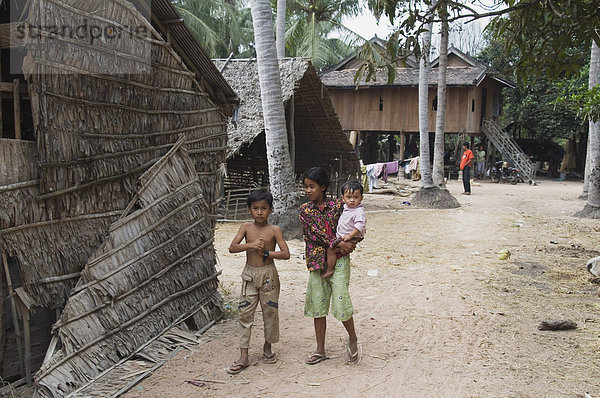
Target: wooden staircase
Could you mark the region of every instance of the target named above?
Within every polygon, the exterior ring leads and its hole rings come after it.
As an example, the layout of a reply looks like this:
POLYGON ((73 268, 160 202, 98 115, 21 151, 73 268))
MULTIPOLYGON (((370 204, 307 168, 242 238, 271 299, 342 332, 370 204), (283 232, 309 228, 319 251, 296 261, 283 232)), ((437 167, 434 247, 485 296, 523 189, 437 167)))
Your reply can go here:
POLYGON ((482 130, 483 132, 506 160, 510 161, 514 166, 518 168, 522 176, 527 179, 530 184, 534 184, 534 181, 536 170, 534 165, 513 139, 494 121, 490 119, 484 119, 482 125, 482 130))

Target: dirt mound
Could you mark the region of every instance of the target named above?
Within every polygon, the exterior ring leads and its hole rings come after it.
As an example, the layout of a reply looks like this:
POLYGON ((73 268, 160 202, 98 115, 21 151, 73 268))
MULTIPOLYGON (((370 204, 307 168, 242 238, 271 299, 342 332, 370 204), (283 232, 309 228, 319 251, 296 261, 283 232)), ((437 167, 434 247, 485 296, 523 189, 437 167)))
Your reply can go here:
POLYGON ((448 190, 437 187, 430 188, 422 188, 418 191, 413 199, 412 204, 420 208, 437 209, 451 209, 460 207, 460 205, 456 198, 451 195, 448 190))

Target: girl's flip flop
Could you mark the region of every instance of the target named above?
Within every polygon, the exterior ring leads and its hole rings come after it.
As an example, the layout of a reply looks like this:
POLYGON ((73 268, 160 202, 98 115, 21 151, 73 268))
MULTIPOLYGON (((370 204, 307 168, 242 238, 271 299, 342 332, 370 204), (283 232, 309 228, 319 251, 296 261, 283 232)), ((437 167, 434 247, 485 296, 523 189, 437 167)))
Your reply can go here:
POLYGON ((327 356, 324 354, 320 354, 322 353, 314 352, 316 353, 312 353, 309 358, 305 361, 306 364, 313 365, 321 362, 327 359, 327 356))
POLYGON ((349 343, 347 346, 348 359, 348 363, 355 365, 357 365, 361 362, 362 356, 362 346, 357 344, 357 349, 353 354, 351 351, 349 343))

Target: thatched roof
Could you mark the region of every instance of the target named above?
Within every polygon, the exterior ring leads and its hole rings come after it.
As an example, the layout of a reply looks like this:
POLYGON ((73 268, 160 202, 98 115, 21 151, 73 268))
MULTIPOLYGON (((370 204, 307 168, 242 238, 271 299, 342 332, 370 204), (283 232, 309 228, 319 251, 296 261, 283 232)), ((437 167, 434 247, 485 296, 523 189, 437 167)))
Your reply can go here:
MULTIPOLYGON (((320 156, 330 156, 332 152, 336 154, 345 153, 349 155, 345 166, 350 170, 357 170, 358 162, 352 147, 344 133, 326 88, 321 82, 310 60, 303 58, 286 58, 279 60, 283 99, 288 116, 292 97, 294 97, 294 123, 296 146, 296 160, 304 165, 320 156)), ((254 58, 243 60, 214 60, 216 65, 240 97, 240 106, 228 128, 228 158, 239 153, 249 146, 260 134, 264 134, 264 124, 257 67, 257 62, 254 58)))
POLYGON ((209 93, 211 100, 223 107, 226 112, 230 115, 233 110, 232 104, 237 103, 238 99, 237 95, 216 68, 193 35, 173 5, 171 0, 133 0, 132 2, 147 15, 151 15, 151 19, 165 40, 169 39, 170 43, 179 54, 190 70, 196 74, 197 81, 201 84, 203 89, 209 93))

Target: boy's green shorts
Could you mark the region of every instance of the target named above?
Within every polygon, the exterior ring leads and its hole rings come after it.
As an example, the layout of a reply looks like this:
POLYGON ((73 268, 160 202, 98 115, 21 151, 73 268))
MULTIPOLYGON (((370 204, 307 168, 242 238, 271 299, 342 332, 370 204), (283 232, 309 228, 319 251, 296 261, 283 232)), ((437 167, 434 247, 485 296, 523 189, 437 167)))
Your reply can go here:
POLYGON ((353 314, 353 307, 349 293, 350 269, 350 256, 347 255, 337 260, 334 274, 327 278, 321 278, 321 270, 311 271, 309 277, 307 287, 304 311, 305 316, 315 318, 325 317, 329 311, 329 307, 331 302, 331 312, 334 317, 342 322, 351 318, 353 314))

